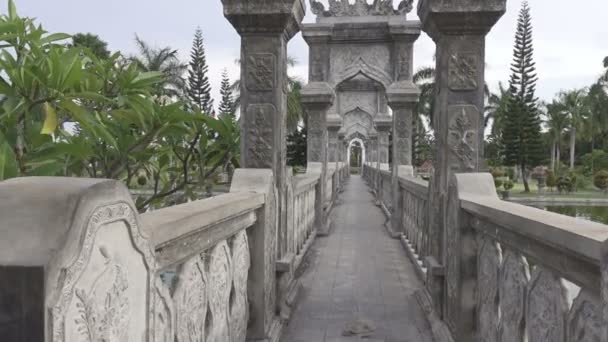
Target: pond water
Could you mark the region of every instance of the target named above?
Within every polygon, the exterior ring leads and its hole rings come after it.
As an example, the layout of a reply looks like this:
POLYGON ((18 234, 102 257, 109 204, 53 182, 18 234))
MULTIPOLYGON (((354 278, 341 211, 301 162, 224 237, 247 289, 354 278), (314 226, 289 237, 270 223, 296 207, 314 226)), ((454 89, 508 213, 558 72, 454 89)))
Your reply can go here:
POLYGON ((597 222, 605 224, 608 224, 608 206, 548 206, 541 208, 553 212, 579 218, 597 222))

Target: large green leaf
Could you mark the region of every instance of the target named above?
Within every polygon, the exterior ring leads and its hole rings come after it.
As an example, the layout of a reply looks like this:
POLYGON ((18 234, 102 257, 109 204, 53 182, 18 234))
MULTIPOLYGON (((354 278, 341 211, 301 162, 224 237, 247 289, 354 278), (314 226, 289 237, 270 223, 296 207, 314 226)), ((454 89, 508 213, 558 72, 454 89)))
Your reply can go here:
POLYGON ((12 148, 0 133, 0 180, 17 177, 18 173, 18 168, 16 159, 12 148))
POLYGON ((12 19, 16 19, 18 15, 17 12, 16 7, 13 0, 9 0, 8 3, 8 10, 9 18, 12 19))
POLYGON ((57 41, 64 40, 71 38, 71 35, 63 33, 54 33, 56 34, 51 34, 45 37, 40 40, 40 43, 45 44, 52 43, 57 41))

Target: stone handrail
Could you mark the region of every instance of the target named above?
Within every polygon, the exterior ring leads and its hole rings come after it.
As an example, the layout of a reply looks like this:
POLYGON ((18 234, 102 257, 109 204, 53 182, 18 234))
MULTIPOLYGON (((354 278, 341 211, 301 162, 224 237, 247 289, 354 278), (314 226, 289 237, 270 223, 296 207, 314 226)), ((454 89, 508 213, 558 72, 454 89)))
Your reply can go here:
MULTIPOLYGON (((605 341, 608 337, 608 316, 603 317, 603 310, 608 310, 608 298, 602 296, 608 294, 608 279, 602 280, 602 272, 608 272, 607 260, 602 261, 602 248, 608 246, 608 226, 500 200, 496 193, 491 174, 457 174, 453 192, 457 192, 461 210, 457 213, 450 209, 451 224, 447 231, 461 236, 454 239, 448 234, 448 259, 446 272, 448 288, 447 319, 448 326, 458 324, 459 336, 466 335, 466 326, 452 309, 459 306, 450 304, 450 299, 463 298, 476 291, 476 323, 476 333, 481 341, 502 340, 508 336, 510 340, 523 341, 525 335, 531 341, 605 341), (471 248, 467 253, 476 252, 476 270, 469 270, 458 262, 466 262, 468 256, 453 257, 454 262, 449 262, 451 242, 459 240, 462 246, 475 242, 475 248, 471 248), (472 289, 467 283, 468 278, 476 280, 476 289, 472 289), (462 293, 449 291, 456 288, 462 283, 462 293)), ((459 206, 455 201, 454 208, 459 206)))

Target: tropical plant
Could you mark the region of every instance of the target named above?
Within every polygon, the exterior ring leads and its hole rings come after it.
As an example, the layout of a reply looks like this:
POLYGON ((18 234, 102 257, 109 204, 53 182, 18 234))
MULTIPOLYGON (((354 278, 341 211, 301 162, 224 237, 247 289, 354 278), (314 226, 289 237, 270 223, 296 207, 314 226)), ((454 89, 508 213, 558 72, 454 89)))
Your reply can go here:
POLYGON ((211 115, 214 113, 213 102, 211 95, 211 86, 208 77, 208 66, 206 60, 204 45, 203 34, 201 29, 197 27, 194 37, 190 57, 187 84, 187 95, 191 104, 205 113, 211 115))
POLYGON ((570 151, 570 169, 574 169, 575 157, 575 151, 577 135, 577 132, 585 132, 587 123, 588 115, 585 104, 585 91, 581 89, 577 89, 566 92, 561 92, 559 95, 559 102, 560 100, 562 110, 567 113, 569 117, 570 151))
POLYGON ((414 120, 422 118, 427 118, 432 128, 433 124, 433 113, 435 93, 435 83, 436 71, 434 67, 427 66, 419 69, 413 76, 413 81, 418 87, 420 91, 419 99, 414 109, 414 120))
POLYGON ((229 79, 228 77, 228 73, 225 68, 222 73, 222 77, 220 90, 221 100, 220 104, 218 108, 219 115, 228 115, 234 117, 235 115, 235 105, 229 79))
POLYGON ((601 190, 605 192, 608 190, 608 171, 606 170, 599 170, 594 176, 593 180, 594 186, 601 190))
POLYGON ((124 181, 129 188, 145 187, 146 191, 137 198, 136 205, 141 210, 162 205, 167 198, 182 193, 182 200, 196 197, 196 193, 228 162, 238 161, 238 126, 234 123, 185 112, 181 102, 167 104, 155 100, 154 95, 166 79, 161 72, 142 72, 138 64, 126 62, 118 52, 106 59, 101 59, 91 52, 63 43, 70 36, 63 34, 49 34, 31 19, 18 17, 13 1, 9 0, 9 14, 0 16, 0 44, 6 47, 0 58, 0 67, 3 71, 0 81, 0 91, 3 95, 0 105, 0 180, 13 177, 38 175, 101 178, 111 178, 124 181))
POLYGON ((491 120, 492 126, 490 133, 491 136, 499 139, 504 122, 504 118, 507 108, 510 94, 508 88, 505 88, 501 82, 499 82, 499 93, 494 93, 488 92, 487 101, 485 108, 484 127, 487 127, 491 120))
POLYGON ((562 104, 554 100, 552 103, 546 105, 546 118, 545 123, 548 130, 548 134, 551 141, 551 170, 555 171, 557 166, 561 165, 560 158, 561 154, 562 138, 564 131, 570 124, 569 116, 566 113, 562 104))
POLYGON ((557 185, 557 178, 555 172, 552 170, 548 170, 547 173, 546 180, 546 184, 552 193, 554 189, 557 185))
POLYGON ((130 57, 130 61, 134 62, 142 72, 160 72, 164 76, 161 82, 157 84, 153 94, 160 97, 165 97, 163 100, 167 97, 174 98, 182 98, 186 87, 186 83, 183 76, 189 66, 181 62, 178 56, 178 51, 169 47, 158 48, 153 47, 136 35, 135 40, 136 45, 140 55, 130 57))
POLYGON ((104 41, 97 35, 90 33, 77 33, 72 36, 72 44, 77 47, 81 47, 89 49, 94 55, 101 59, 105 59, 110 57, 110 52, 107 47, 107 43, 104 41))
POLYGON ((565 174, 560 176, 559 176, 557 180, 557 188, 560 194, 566 193, 568 194, 574 191, 574 186, 575 184, 573 180, 569 175, 565 174))
POLYGON ((287 165, 292 166, 301 166, 305 167, 307 163, 307 131, 306 127, 302 127, 302 128, 294 131, 287 135, 287 165))
POLYGON ((515 38, 514 54, 509 85, 509 92, 508 109, 504 118, 505 123, 502 129, 502 139, 506 164, 520 167, 524 184, 525 192, 530 192, 527 176, 528 168, 537 165, 541 161, 542 157, 541 122, 537 105, 538 100, 535 96, 535 91, 537 79, 533 57, 532 25, 529 5, 525 0, 520 11, 515 38))

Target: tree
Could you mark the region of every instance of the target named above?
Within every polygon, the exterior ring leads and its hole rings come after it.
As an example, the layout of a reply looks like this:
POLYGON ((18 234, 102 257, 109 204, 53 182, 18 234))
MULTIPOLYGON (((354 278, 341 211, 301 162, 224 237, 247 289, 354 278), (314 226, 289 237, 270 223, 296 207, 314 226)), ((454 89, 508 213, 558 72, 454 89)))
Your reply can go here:
POLYGON ((69 36, 64 34, 48 34, 32 19, 18 17, 13 2, 9 0, 9 15, 0 15, 0 45, 4 46, 8 53, 0 54, 0 93, 4 95, 0 100, 0 180, 25 176, 52 176, 109 178, 123 181, 130 188, 144 188, 145 194, 137 196, 136 205, 141 211, 164 205, 168 201, 197 199, 196 192, 201 190, 223 166, 238 159, 239 149, 238 125, 231 122, 185 112, 183 102, 166 104, 153 96, 165 82, 165 75, 160 72, 143 72, 137 63, 126 60, 117 52, 106 59, 101 59, 88 50, 65 43, 69 36), (67 127, 68 123, 79 127, 75 131, 67 127))
POLYGON ((545 123, 548 130, 549 137, 551 140, 551 170, 556 172, 556 166, 562 165, 560 159, 561 154, 562 136, 565 130, 570 124, 568 115, 564 110, 562 104, 554 100, 554 101, 546 106, 546 119, 545 123))
POLYGON ((110 57, 110 52, 107 48, 107 44, 105 41, 101 40, 99 36, 89 33, 78 33, 72 36, 72 40, 73 46, 78 47, 87 48, 92 53, 96 56, 101 59, 106 59, 110 57))
POLYGON ((287 165, 292 166, 300 166, 305 167, 307 163, 307 133, 306 126, 302 128, 294 131, 287 135, 287 165))
POLYGON ((542 157, 542 140, 540 128, 541 124, 535 91, 537 78, 533 56, 532 24, 529 4, 524 0, 519 15, 515 38, 513 61, 511 67, 511 75, 509 83, 509 98, 502 135, 506 165, 520 166, 525 189, 525 192, 530 192, 527 176, 528 168, 538 164, 542 157))
POLYGON ((424 117, 428 119, 432 128, 433 124, 433 117, 432 119, 434 105, 435 91, 435 80, 436 72, 434 67, 421 67, 413 76, 413 82, 417 85, 420 90, 419 100, 416 104, 414 113, 414 117, 424 117))
POLYGON ((577 135, 577 131, 580 132, 585 131, 588 117, 585 105, 585 91, 581 89, 578 89, 566 92, 561 92, 559 95, 559 100, 561 104, 561 108, 568 114, 570 126, 569 125, 570 141, 570 169, 574 169, 575 157, 575 151, 577 135))
POLYGON ((203 34, 201 28, 196 28, 190 56, 191 58, 189 65, 188 86, 187 92, 190 102, 204 112, 210 115, 214 113, 213 100, 211 97, 211 86, 208 77, 208 67, 206 62, 206 58, 204 46, 203 34))
POLYGON ((604 192, 608 189, 608 171, 604 170, 599 170, 594 176, 593 180, 596 187, 604 192))
POLYGON ((603 61, 603 65, 605 69, 603 74, 600 80, 606 83, 608 83, 608 56, 606 56, 603 61))
POLYGON ((228 115, 234 117, 235 115, 235 105, 229 79, 228 74, 225 68, 222 73, 222 78, 220 92, 222 98, 219 106, 218 111, 220 115, 228 115))
POLYGON ((182 63, 178 57, 178 51, 169 47, 158 48, 152 47, 136 35, 135 39, 136 45, 139 51, 139 56, 130 57, 130 60, 138 66, 141 71, 146 72, 161 72, 163 75, 163 81, 157 85, 154 95, 162 97, 174 97, 181 98, 184 92, 185 86, 184 74, 187 69, 187 65, 182 63))
POLYGON ((504 117, 507 109, 510 92, 508 88, 505 88, 501 82, 499 82, 499 93, 494 93, 488 92, 487 101, 485 109, 484 127, 487 127, 492 120, 492 126, 490 134, 496 138, 500 138, 499 136, 502 131, 502 126, 504 123, 504 117))

